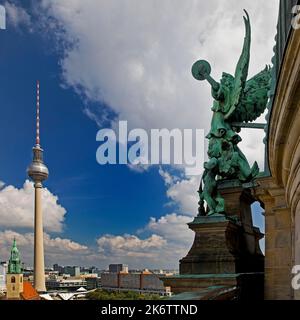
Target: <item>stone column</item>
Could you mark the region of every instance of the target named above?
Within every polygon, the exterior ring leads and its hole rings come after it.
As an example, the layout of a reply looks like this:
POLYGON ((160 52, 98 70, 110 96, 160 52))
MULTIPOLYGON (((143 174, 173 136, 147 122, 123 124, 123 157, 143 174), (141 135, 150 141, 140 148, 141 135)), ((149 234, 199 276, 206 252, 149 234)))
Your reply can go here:
POLYGON ((293 259, 293 253, 292 249, 293 245, 293 231, 290 208, 287 206, 285 198, 285 190, 274 186, 271 182, 271 178, 266 178, 264 179, 258 179, 263 188, 257 191, 257 195, 264 204, 265 210, 265 280, 264 291, 265 299, 270 300, 288 300, 293 299, 293 291, 291 286, 292 274, 291 274, 293 259))

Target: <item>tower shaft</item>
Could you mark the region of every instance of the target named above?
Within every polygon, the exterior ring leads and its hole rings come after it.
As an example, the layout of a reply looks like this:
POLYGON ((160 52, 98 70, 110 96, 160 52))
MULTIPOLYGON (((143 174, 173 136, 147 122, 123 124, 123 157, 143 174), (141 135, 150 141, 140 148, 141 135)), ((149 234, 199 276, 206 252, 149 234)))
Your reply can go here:
POLYGON ((34 285, 35 289, 39 292, 45 292, 46 290, 45 280, 44 257, 43 225, 42 200, 42 182, 48 178, 49 172, 46 166, 43 161, 43 150, 40 145, 40 99, 39 95, 40 89, 39 82, 37 82, 36 126, 36 143, 33 149, 33 160, 27 170, 29 177, 34 181, 35 195, 34 220, 34 285))
POLYGON ((34 185, 35 189, 35 210, 34 233, 34 285, 35 289, 39 292, 46 292, 45 279, 44 256, 43 233, 43 224, 42 201, 41 197, 42 193, 42 183, 37 181, 34 185))

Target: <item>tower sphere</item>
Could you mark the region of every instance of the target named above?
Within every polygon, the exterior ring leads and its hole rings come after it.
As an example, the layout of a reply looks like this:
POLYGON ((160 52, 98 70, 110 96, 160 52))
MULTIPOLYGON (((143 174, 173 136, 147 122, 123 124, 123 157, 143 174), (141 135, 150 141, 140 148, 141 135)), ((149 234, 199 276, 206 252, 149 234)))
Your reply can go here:
POLYGON ((47 179, 49 174, 48 168, 46 166, 43 162, 39 161, 33 160, 31 164, 29 166, 27 170, 27 173, 30 178, 35 182, 41 182, 47 179))

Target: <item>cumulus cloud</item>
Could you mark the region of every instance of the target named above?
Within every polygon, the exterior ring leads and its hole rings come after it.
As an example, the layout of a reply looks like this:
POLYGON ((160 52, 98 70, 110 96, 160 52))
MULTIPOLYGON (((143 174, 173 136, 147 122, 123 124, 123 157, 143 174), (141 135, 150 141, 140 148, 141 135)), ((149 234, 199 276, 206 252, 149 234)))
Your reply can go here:
POLYGON ((45 244, 49 251, 51 251, 51 248, 55 249, 55 250, 59 248, 63 252, 69 252, 67 251, 76 252, 74 251, 78 252, 89 249, 88 248, 88 247, 84 245, 82 245, 69 239, 66 239, 58 237, 52 238, 47 234, 45 234, 44 237, 45 244))
POLYGON ((166 259, 164 262, 161 258, 163 255, 165 258, 170 249, 170 244, 163 238, 156 235, 152 235, 144 240, 134 235, 115 236, 111 235, 100 237, 97 242, 99 246, 99 255, 89 255, 87 258, 91 261, 98 261, 103 264, 105 262, 104 268, 111 263, 127 263, 132 268, 142 268, 171 267, 177 268, 176 258, 174 259, 175 250, 172 250, 172 259, 166 259), (128 242, 130 243, 127 245, 120 245, 121 242, 128 242))
POLYGON ((160 253, 166 249, 167 243, 166 239, 158 235, 154 234, 145 238, 141 238, 136 235, 125 234, 123 235, 112 235, 108 234, 102 236, 97 239, 98 250, 98 254, 92 254, 87 257, 88 261, 99 262, 103 267, 107 267, 111 263, 127 263, 130 267, 135 268, 156 267, 159 265, 160 253))
POLYGON ((173 181, 178 179, 176 177, 171 175, 168 171, 162 169, 162 167, 160 166, 158 171, 160 175, 163 179, 166 185, 169 186, 173 184, 175 182, 173 181))
POLYGON ((19 29, 23 27, 30 27, 31 25, 31 19, 30 15, 26 12, 24 8, 18 6, 13 3, 6 1, 4 5, 6 9, 8 20, 12 25, 15 28, 19 29))
MULTIPOLYGON (((82 96, 86 103, 85 114, 100 126, 108 121, 108 107, 115 116, 113 121, 120 119, 129 121, 129 127, 154 128, 202 128, 208 131, 211 115, 212 101, 208 85, 193 80, 190 70, 194 61, 200 58, 209 59, 213 70, 212 74, 218 81, 223 70, 233 73, 240 54, 244 35, 242 15, 245 7, 249 12, 252 25, 252 42, 250 70, 249 75, 255 74, 271 61, 278 10, 278 0, 267 1, 233 0, 225 1, 213 0, 208 2, 171 0, 142 2, 137 0, 115 1, 107 0, 95 1, 91 0, 83 1, 71 0, 67 2, 56 0, 42 0, 39 12, 41 22, 50 34, 54 35, 62 54, 60 60, 61 69, 65 85, 69 86, 82 96), (89 106, 89 101, 105 103, 104 110, 100 103, 99 110, 89 106)), ((262 169, 264 156, 262 140, 265 132, 257 130, 242 130, 242 136, 244 140, 241 144, 241 148, 252 163, 257 159, 262 169)), ((136 169, 142 172, 141 168, 136 169)))
POLYGON ((167 243, 163 238, 159 236, 154 234, 148 238, 144 239, 139 239, 138 236, 125 234, 124 236, 105 235, 97 239, 98 249, 100 253, 104 253, 107 255, 112 255, 122 257, 126 256, 131 257, 149 257, 155 254, 156 249, 160 248, 167 243))
MULTIPOLYGON (((249 12, 252 25, 252 44, 250 70, 249 75, 253 75, 271 61, 278 10, 278 0, 267 1, 233 0, 225 1, 213 0, 208 2, 171 0, 142 2, 137 0, 115 1, 108 0, 95 1, 91 0, 83 1, 71 0, 67 2, 56 0, 41 1, 40 20, 47 30, 47 34, 53 34, 58 42, 61 55, 60 63, 64 84, 71 87, 82 96, 86 104, 85 113, 101 127, 108 119, 107 107, 118 117, 113 119, 125 119, 129 121, 129 127, 154 128, 209 128, 212 101, 208 85, 194 80, 190 71, 192 63, 199 58, 209 59, 213 70, 212 74, 218 81, 223 70, 233 73, 240 54, 244 35, 242 15, 245 7, 249 12), (89 106, 89 101, 104 103, 106 108, 100 111, 89 106)), ((262 169, 264 154, 262 140, 265 132, 256 130, 242 130, 242 136, 244 140, 241 144, 241 148, 252 163, 257 159, 262 169)), ((141 173, 143 168, 137 168, 141 173)))
POLYGON ((193 232, 188 229, 187 223, 192 221, 191 217, 175 214, 177 213, 171 213, 173 214, 168 214, 157 219, 153 217, 151 217, 149 222, 146 227, 139 232, 144 232, 148 231, 153 232, 165 238, 169 242, 171 241, 182 247, 186 246, 186 245, 190 246, 192 241, 193 236, 193 232))
POLYGON ((194 177, 187 179, 179 177, 160 167, 159 172, 163 178, 167 187, 167 195, 180 214, 174 212, 157 218, 151 217, 148 223, 142 228, 136 231, 136 235, 106 235, 102 236, 97 239, 98 249, 101 256, 109 263, 117 261, 127 263, 132 266, 143 268, 150 267, 178 268, 178 261, 186 255, 192 244, 194 233, 189 229, 187 224, 192 221, 197 212, 197 196, 198 178, 194 177), (161 257, 164 257, 163 262, 161 257))
MULTIPOLYGON (((245 129, 241 132, 241 136, 243 140, 241 144, 239 146, 245 155, 246 155, 250 165, 251 165, 255 162, 253 161, 257 161, 261 172, 264 170, 264 153, 265 147, 263 143, 262 142, 265 136, 265 134, 264 130, 254 130, 255 132, 254 133, 252 129, 245 129)), ((266 121, 264 120, 260 122, 264 123, 266 121)))
POLYGON ((171 200, 170 204, 176 205, 180 213, 190 216, 195 216, 197 212, 199 198, 197 192, 199 185, 200 181, 200 177, 192 176, 188 178, 180 178, 175 175, 173 175, 169 172, 160 168, 159 172, 163 179, 167 187, 167 195, 171 200))
MULTIPOLYGON (((46 248, 50 251, 54 248, 57 250, 64 252, 73 251, 78 251, 85 250, 88 248, 85 246, 80 244, 73 241, 69 239, 64 239, 59 237, 51 238, 49 234, 44 233, 44 243, 46 248)), ((34 233, 26 233, 22 234, 11 230, 0 231, 0 243, 3 245, 11 245, 15 237, 19 247, 33 246, 34 240, 34 233)))
MULTIPOLYGON (((46 262, 52 263, 59 262, 67 261, 69 262, 73 259, 75 262, 79 255, 84 255, 89 253, 88 247, 71 240, 58 237, 52 238, 49 234, 45 233, 44 236, 44 241, 46 262)), ((10 230, 0 231, 0 255, 2 260, 8 260, 14 237, 17 241, 17 245, 20 251, 22 260, 28 266, 32 266, 33 253, 34 243, 34 233, 21 233, 10 230)))
POLYGON ((139 173, 143 173, 149 170, 150 166, 151 165, 137 164, 133 164, 129 163, 128 162, 127 167, 134 172, 139 173))
POLYGON ((244 7, 248 8, 251 15, 253 27, 253 51, 261 53, 252 61, 252 71, 257 71, 270 61, 277 16, 276 7, 278 0, 261 3, 261 1, 212 1, 204 3, 200 1, 187 2, 170 0, 141 2, 137 0, 125 1, 81 1, 71 0, 67 3, 57 0, 43 0, 42 5, 49 17, 56 18, 64 32, 57 31, 59 36, 68 42, 76 40, 76 46, 66 46, 62 62, 62 71, 68 85, 82 89, 85 95, 92 100, 104 101, 119 113, 122 118, 130 119, 134 125, 143 124, 147 127, 160 124, 169 126, 198 127, 203 121, 202 112, 209 109, 209 104, 206 98, 207 88, 194 81, 190 74, 190 68, 195 59, 199 57, 209 58, 218 74, 225 68, 232 72, 240 54, 244 33, 242 17, 244 7), (175 111, 182 116, 178 119, 169 115, 175 111))
MULTIPOLYGON (((34 218, 34 190, 33 183, 27 180, 26 180, 22 188, 19 189, 11 185, 8 185, 0 189, 0 227, 29 228, 33 228, 34 218)), ((63 224, 66 211, 58 202, 58 197, 54 195, 46 188, 42 190, 44 226, 45 230, 56 232, 61 232, 63 228, 63 224)))
POLYGON ((179 205, 180 212, 184 213, 190 216, 195 216, 197 212, 197 205, 199 198, 197 192, 199 185, 199 177, 191 177, 191 178, 178 181, 175 184, 171 185, 167 191, 167 196, 179 205))
POLYGON ((197 212, 197 191, 200 178, 192 177, 188 179, 179 177, 160 167, 159 168, 159 173, 164 180, 167 187, 167 195, 171 200, 171 204, 175 206, 178 210, 180 214, 174 212, 157 218, 151 217, 148 223, 144 227, 137 230, 136 235, 106 235, 101 237, 97 240, 99 251, 107 263, 115 262, 117 261, 127 263, 132 266, 141 267, 151 267, 178 268, 178 261, 186 255, 192 244, 194 233, 188 228, 187 224, 192 221, 197 212), (163 261, 160 257, 164 257, 163 261))
POLYGON ((143 228, 137 231, 137 235, 106 235, 102 236, 97 239, 98 249, 100 256, 90 255, 87 258, 91 260, 96 260, 105 261, 107 265, 110 263, 126 263, 133 268, 155 268, 159 267, 164 268, 178 268, 178 261, 187 254, 188 250, 191 245, 194 235, 192 231, 188 229, 187 223, 191 222, 191 218, 173 213, 163 216, 158 219, 151 217, 149 223, 143 228), (147 238, 146 234, 150 234, 147 238))
MULTIPOLYGON (((208 1, 153 0, 149 1, 129 0, 120 1, 104 0, 69 1, 51 0, 41 0, 40 20, 48 34, 54 34, 59 47, 61 71, 65 85, 74 89, 83 99, 86 105, 84 113, 101 127, 108 121, 110 113, 100 111, 102 103, 114 113, 113 121, 120 119, 129 121, 129 127, 152 128, 201 128, 208 130, 210 122, 212 101, 208 84, 194 81, 190 71, 192 64, 199 58, 207 59, 212 65, 212 76, 218 80, 223 70, 232 73, 240 55, 244 34, 242 9, 247 8, 251 17, 253 36, 251 55, 250 76, 260 71, 271 60, 276 27, 278 0, 266 1, 234 0, 223 1, 215 0, 208 1), (99 103, 99 110, 92 109, 89 105, 90 101, 99 103)), ((152 218, 139 235, 104 235, 97 239, 99 254, 93 253, 86 256, 87 261, 98 261, 103 257, 112 262, 116 261, 147 265, 171 265, 178 266, 178 260, 187 253, 193 235, 186 225, 197 212, 197 192, 200 177, 177 178, 165 171, 160 171, 167 185, 167 195, 173 204, 177 205, 179 213, 171 213, 159 218, 152 218), (142 238, 143 232, 151 234, 142 238)), ((261 133, 253 130, 250 135, 245 131, 242 135, 244 139, 242 149, 250 160, 259 159, 261 164, 263 158, 261 133)), ((17 210, 11 212, 21 218, 20 226, 32 226, 22 204, 18 203, 17 210)), ((64 215, 61 210, 59 214, 51 215, 57 223, 55 229, 60 231, 64 215)), ((10 221, 7 211, 0 210, 0 221, 10 221)), ((58 205, 56 199, 52 204, 58 205)))

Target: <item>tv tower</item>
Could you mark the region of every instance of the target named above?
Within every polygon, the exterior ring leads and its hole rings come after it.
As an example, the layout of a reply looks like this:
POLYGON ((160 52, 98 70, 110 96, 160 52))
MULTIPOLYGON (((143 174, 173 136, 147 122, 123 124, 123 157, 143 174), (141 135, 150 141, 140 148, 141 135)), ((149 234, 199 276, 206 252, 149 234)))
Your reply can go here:
POLYGON ((48 178, 49 173, 47 168, 43 161, 43 150, 40 145, 40 96, 39 92, 40 88, 39 81, 37 81, 37 93, 36 116, 36 142, 33 148, 33 160, 27 170, 27 175, 33 180, 34 184, 35 191, 34 224, 34 285, 35 289, 39 292, 46 292, 45 279, 44 256, 43 229, 43 225, 42 202, 41 195, 42 197, 42 182, 48 178))

